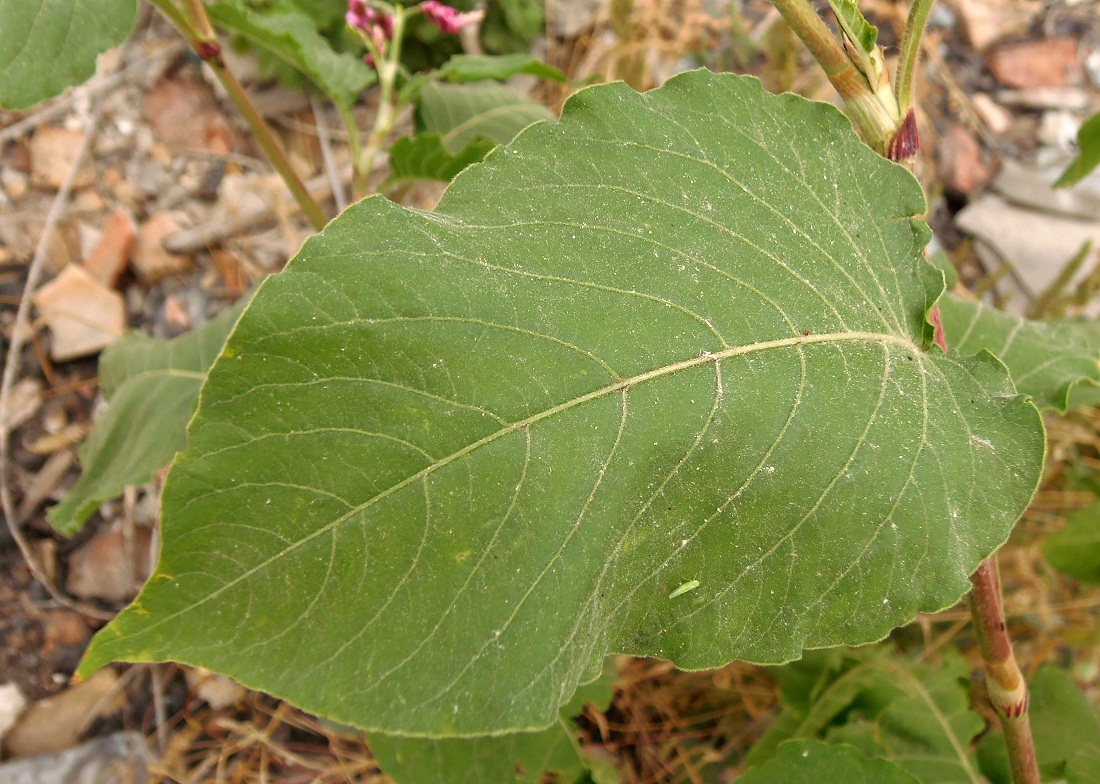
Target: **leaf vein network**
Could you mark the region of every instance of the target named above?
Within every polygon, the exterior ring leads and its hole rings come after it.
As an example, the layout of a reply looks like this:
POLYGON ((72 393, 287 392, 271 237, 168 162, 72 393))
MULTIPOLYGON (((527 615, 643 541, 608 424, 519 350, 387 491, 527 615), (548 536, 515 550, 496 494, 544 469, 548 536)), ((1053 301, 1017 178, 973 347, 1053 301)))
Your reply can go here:
MULTIPOLYGON (((758 296, 772 307, 794 328, 793 322, 778 303, 755 286, 708 262, 646 236, 636 234, 614 227, 589 224, 577 224, 561 221, 540 220, 498 224, 478 225, 466 224, 468 228, 496 230, 528 226, 539 227, 553 225, 616 234, 660 248, 711 271, 758 296)), ((718 333, 707 319, 682 305, 658 296, 634 290, 623 289, 596 282, 539 273, 468 258, 447 252, 447 256, 486 268, 546 281, 564 283, 622 295, 641 297, 674 308, 707 326, 725 346, 729 345, 724 336, 718 333)), ((731 233, 734 237, 747 243, 751 247, 780 266, 813 292, 834 315, 842 328, 848 328, 842 316, 829 299, 822 294, 807 280, 794 274, 778 257, 735 233, 731 233)), ((880 315, 880 320, 885 327, 887 323, 880 315)), ((866 303, 874 308, 873 303, 866 303)))
MULTIPOLYGON (((820 213, 828 216, 847 241, 869 275, 876 284, 882 297, 882 301, 890 311, 899 334, 904 332, 900 319, 893 306, 893 301, 886 293, 866 255, 859 244, 855 242, 844 225, 838 212, 832 209, 821 200, 818 190, 806 180, 804 170, 796 173, 760 139, 749 135, 745 129, 730 121, 729 117, 719 114, 709 116, 722 122, 732 131, 756 146, 760 153, 801 184, 807 196, 820 207, 820 213)), ((745 185, 730 175, 726 169, 708 159, 703 159, 715 170, 726 174, 731 182, 766 206, 778 217, 804 236, 822 253, 828 258, 833 259, 786 216, 774 208, 765 200, 754 193, 745 185)), ((794 145, 795 134, 780 137, 788 139, 793 159, 801 164, 805 161, 794 145)), ((690 132, 672 115, 665 115, 669 122, 677 125, 689 133, 698 148, 703 149, 690 132)), ((834 261, 838 270, 847 274, 845 269, 834 261)), ((883 242, 884 258, 888 257, 885 242, 883 242)), ((897 302, 905 301, 898 291, 897 302)), ((834 173, 834 181, 841 179, 841 175, 834 173)), ((864 204, 872 204, 873 200, 865 199, 864 204)), ((866 301, 866 294, 857 286, 866 301)), ((854 280, 849 276, 849 281, 856 285, 854 280)), ((895 275, 894 282, 897 288, 898 283, 895 275)))
MULTIPOLYGON (((797 224, 721 167, 707 160, 694 157, 678 151, 663 149, 632 141, 619 141, 617 146, 632 146, 661 155, 670 155, 704 165, 720 174, 754 200, 764 207, 775 217, 790 228, 793 234, 801 237, 834 266, 837 271, 848 280, 851 285, 867 303, 873 305, 868 295, 845 267, 797 224)), ((622 186, 616 186, 599 183, 547 183, 528 189, 551 191, 570 189, 587 190, 617 190, 626 194, 658 203, 671 209, 686 212, 700 221, 713 223, 716 227, 748 242, 727 227, 710 221, 700 214, 645 193, 631 190, 622 186)), ((867 260, 845 230, 841 228, 857 256, 861 259, 883 296, 882 301, 893 317, 895 329, 900 333, 904 331, 900 320, 876 275, 867 260)), ((839 218, 831 212, 827 212, 839 224, 839 218)))
MULTIPOLYGON (((448 465, 514 432, 612 393, 622 393, 634 386, 679 372, 684 372, 718 360, 765 351, 791 348, 800 351, 805 344, 854 342, 900 345, 912 351, 917 349, 908 339, 889 334, 862 332, 823 333, 772 340, 727 349, 682 360, 584 394, 510 424, 473 442, 398 482, 282 550, 273 554, 187 607, 164 615, 143 629, 146 633, 212 601, 231 587, 261 572, 270 565, 327 532, 341 526, 363 511, 448 465)), ((209 491, 206 496, 221 492, 231 492, 241 485, 209 491)), ((201 496, 197 493, 188 503, 197 502, 201 496)))

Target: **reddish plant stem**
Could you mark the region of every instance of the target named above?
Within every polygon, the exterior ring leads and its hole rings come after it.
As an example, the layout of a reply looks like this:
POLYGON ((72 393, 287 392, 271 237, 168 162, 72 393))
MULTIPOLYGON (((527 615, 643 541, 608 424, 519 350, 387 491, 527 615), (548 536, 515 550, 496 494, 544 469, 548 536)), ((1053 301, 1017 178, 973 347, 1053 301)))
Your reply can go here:
MULTIPOLYGON (((995 553, 985 559, 971 576, 970 608, 986 676, 987 693, 1001 723, 1009 759, 1012 784, 1041 784, 1028 710, 1029 696, 1027 685, 1015 657, 1007 627, 997 561, 995 553)), ((948 348, 938 308, 935 304, 929 312, 929 319, 934 327, 936 344, 946 353, 948 348)))
POLYGON ((1000 719, 1009 757, 1013 784, 1041 784, 1028 714, 1029 695, 1026 683, 1015 658, 1006 625, 1000 581, 995 555, 985 559, 971 578, 973 588, 970 601, 972 615, 985 671, 989 698, 1000 719))
POLYGON ((221 55, 221 48, 201 0, 187 0, 183 10, 179 9, 169 0, 152 0, 153 4, 167 17, 215 74, 252 132, 257 142, 290 191, 303 213, 316 231, 320 231, 327 222, 323 212, 291 165, 279 141, 232 72, 227 69, 221 55))

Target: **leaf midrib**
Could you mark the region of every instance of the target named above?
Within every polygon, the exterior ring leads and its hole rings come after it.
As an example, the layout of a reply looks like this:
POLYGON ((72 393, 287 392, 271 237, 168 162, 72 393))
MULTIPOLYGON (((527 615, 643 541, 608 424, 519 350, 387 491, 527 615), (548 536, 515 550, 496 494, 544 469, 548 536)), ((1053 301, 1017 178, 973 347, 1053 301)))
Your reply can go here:
POLYGON ((409 486, 425 479, 433 473, 506 436, 577 407, 612 394, 625 392, 647 382, 725 360, 764 351, 831 343, 862 343, 897 346, 915 353, 923 353, 909 338, 883 333, 859 331, 802 335, 732 347, 714 352, 703 351, 697 356, 624 379, 572 399, 507 425, 434 462, 344 513, 338 518, 293 543, 186 607, 163 617, 156 623, 147 626, 143 631, 148 632, 210 601, 318 537, 327 533, 370 507, 409 486))

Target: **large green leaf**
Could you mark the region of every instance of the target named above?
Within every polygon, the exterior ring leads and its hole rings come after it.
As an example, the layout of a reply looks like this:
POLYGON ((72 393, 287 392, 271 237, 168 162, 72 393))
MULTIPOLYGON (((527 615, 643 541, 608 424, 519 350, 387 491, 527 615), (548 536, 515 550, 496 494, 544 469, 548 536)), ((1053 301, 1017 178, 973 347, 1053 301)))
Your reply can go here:
POLYGON ((1018 390, 1033 397, 1039 407, 1065 412, 1069 406, 1093 402, 1100 379, 1100 323, 1081 320, 1034 321, 1002 311, 979 302, 969 301, 954 295, 946 295, 938 303, 948 346, 968 355, 987 349, 1006 364, 1018 390))
POLYGON ((546 780, 544 774, 553 772, 556 781, 573 782, 588 769, 588 763, 575 738, 575 727, 570 719, 581 712, 586 704, 591 703, 604 711, 610 703, 612 694, 610 687, 615 675, 613 666, 605 670, 604 676, 580 688, 569 703, 562 707, 558 721, 546 730, 469 738, 428 739, 374 734, 370 736, 371 752, 385 773, 399 784, 533 784, 546 780))
POLYGON ((73 535, 101 503, 119 496, 126 485, 145 483, 186 445, 186 425, 193 413, 201 384, 246 302, 242 301, 197 329, 171 340, 157 340, 136 332, 113 342, 101 355, 99 371, 100 387, 110 406, 97 417, 92 432, 78 451, 83 473, 75 486, 47 514, 47 521, 63 534, 73 535))
POLYGON ((762 767, 754 769, 736 780, 738 784, 918 784, 917 780, 901 768, 886 760, 864 758, 855 748, 830 745, 816 741, 799 740, 785 743, 779 747, 777 756, 762 767))
POLYGON ((522 96, 505 86, 489 82, 472 84, 442 84, 433 82, 425 85, 417 96, 417 125, 426 132, 440 134, 447 152, 457 157, 469 143, 478 137, 484 137, 499 144, 510 141, 520 130, 537 121, 555 119, 549 109, 522 96))
POLYGON ((1042 551, 1047 560, 1058 570, 1085 582, 1100 583, 1100 502, 1078 511, 1069 516, 1064 527, 1043 541, 1042 551))
POLYGON ((834 106, 764 93, 756 79, 688 73, 643 96, 618 83, 583 90, 569 101, 562 124, 539 123, 458 176, 434 213, 406 210, 380 197, 360 201, 308 242, 283 273, 264 282, 209 375, 188 439, 164 489, 162 554, 156 572, 135 603, 96 636, 79 671, 85 674, 113 659, 199 663, 343 722, 401 735, 472 735, 548 727, 578 684, 594 676, 609 651, 661 656, 693 669, 741 658, 765 663, 791 660, 805 647, 872 641, 915 615, 953 604, 969 588, 968 573, 1005 539, 1034 491, 1042 469, 1044 438, 1039 411, 1016 393, 998 360, 926 353, 932 334, 924 315, 942 290, 942 274, 922 259, 924 198, 913 176, 865 148, 834 106), (673 599, 669 592, 694 579, 699 587, 673 599))
POLYGON ((338 104, 347 107, 353 104, 362 90, 376 79, 376 73, 361 58, 349 53, 336 52, 324 37, 317 31, 315 22, 306 14, 293 12, 263 13, 250 9, 237 0, 223 0, 207 4, 207 11, 214 22, 275 55, 302 73, 338 104))
POLYGON ((123 41, 131 31, 136 11, 136 0, 0 0, 0 107, 24 108, 57 94, 67 87, 81 83, 93 75, 97 55, 123 41))

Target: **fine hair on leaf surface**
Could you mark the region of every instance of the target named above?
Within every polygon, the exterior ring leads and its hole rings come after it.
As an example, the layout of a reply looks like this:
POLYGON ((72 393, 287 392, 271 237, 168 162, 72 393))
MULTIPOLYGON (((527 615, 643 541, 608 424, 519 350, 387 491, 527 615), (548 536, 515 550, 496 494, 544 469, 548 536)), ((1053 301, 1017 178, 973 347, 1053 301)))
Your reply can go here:
POLYGON ((693 670, 741 659, 772 664, 797 658, 804 648, 874 641, 917 614, 957 602, 977 564, 1003 542, 1038 485, 1045 443, 1039 412, 1014 390, 1003 365, 986 352, 972 358, 932 351, 926 313, 943 291, 943 274, 924 260, 923 196, 915 178, 865 147, 833 106, 765 93, 756 80, 701 71, 682 75, 641 96, 620 83, 588 88, 569 99, 559 124, 538 123, 458 176, 434 213, 405 209, 377 197, 356 204, 305 245, 283 273, 264 282, 215 363, 164 493, 162 554, 156 572, 138 599, 96 637, 79 671, 85 674, 111 660, 176 660, 224 672, 316 713, 380 732, 431 737, 471 736, 547 727, 579 684, 595 677, 609 651, 661 657, 693 670))

